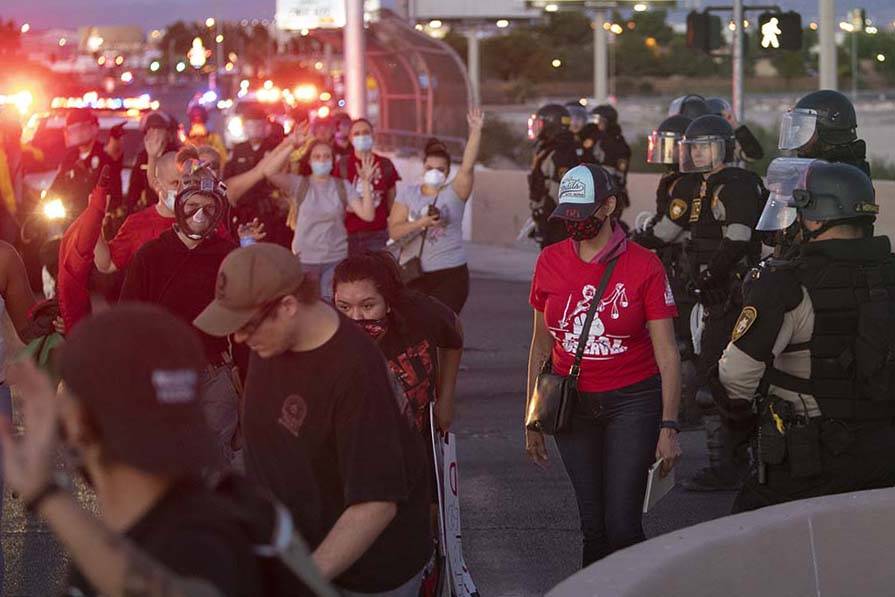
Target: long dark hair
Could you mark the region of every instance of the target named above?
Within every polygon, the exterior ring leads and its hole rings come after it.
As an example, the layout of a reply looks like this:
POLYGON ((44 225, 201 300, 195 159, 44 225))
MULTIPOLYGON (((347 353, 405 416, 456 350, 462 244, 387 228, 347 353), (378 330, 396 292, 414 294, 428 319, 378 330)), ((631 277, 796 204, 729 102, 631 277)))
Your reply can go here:
POLYGON ((333 297, 339 284, 370 280, 385 300, 387 305, 390 309, 389 316, 393 323, 403 328, 404 321, 401 315, 402 308, 408 301, 412 293, 403 283, 399 266, 391 253, 384 251, 368 251, 361 254, 348 257, 339 263, 336 267, 333 279, 333 297))

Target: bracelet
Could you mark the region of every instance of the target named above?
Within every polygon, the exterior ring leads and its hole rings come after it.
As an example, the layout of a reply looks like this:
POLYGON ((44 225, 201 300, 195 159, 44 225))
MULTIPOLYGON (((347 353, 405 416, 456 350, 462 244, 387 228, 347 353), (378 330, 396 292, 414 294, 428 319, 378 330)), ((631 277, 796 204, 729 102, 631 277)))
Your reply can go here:
POLYGON ((60 481, 56 475, 53 475, 36 495, 25 502, 24 507, 27 513, 34 515, 45 500, 57 493, 66 491, 66 487, 60 481))
POLYGON ((680 432, 680 427, 677 421, 673 420, 663 420, 660 425, 660 429, 671 429, 676 432, 680 432))

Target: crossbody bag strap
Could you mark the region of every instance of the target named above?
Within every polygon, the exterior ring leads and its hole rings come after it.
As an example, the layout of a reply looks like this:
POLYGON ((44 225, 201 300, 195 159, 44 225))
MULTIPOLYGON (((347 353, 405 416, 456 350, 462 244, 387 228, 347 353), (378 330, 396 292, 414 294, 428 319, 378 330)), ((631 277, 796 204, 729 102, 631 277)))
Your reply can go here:
POLYGON ((586 316, 585 322, 578 340, 577 348, 574 360, 570 370, 569 377, 573 379, 576 389, 580 371, 580 367, 592 322, 615 267, 619 257, 614 257, 607 265, 586 316))
MULTIPOLYGON (((419 252, 417 257, 421 260, 427 237, 429 229, 427 228, 423 231, 422 240, 420 247, 419 252)), ((437 193, 430 207, 434 207, 436 204, 440 193, 437 193)), ((425 214, 428 215, 428 208, 425 214)))

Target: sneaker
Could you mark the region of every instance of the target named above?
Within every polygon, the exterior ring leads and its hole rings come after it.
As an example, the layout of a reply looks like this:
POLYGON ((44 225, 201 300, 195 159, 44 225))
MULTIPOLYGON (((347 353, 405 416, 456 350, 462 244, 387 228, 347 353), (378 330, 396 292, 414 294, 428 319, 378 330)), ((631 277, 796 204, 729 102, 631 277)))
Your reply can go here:
POLYGON ((680 484, 686 491, 699 492, 733 491, 738 490, 742 487, 742 481, 733 475, 722 474, 715 470, 710 468, 704 468, 691 478, 682 480, 680 484))

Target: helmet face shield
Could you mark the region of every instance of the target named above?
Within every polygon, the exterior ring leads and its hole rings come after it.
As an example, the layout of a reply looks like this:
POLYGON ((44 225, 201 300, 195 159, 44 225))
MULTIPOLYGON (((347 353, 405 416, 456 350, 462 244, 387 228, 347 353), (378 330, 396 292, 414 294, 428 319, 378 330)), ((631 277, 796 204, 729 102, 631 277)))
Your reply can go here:
POLYGON ((679 147, 680 135, 669 131, 653 131, 648 138, 647 156, 646 157, 647 163, 656 164, 677 164, 679 160, 679 147))
POLYGON ((726 155, 726 144, 723 138, 716 136, 709 136, 690 139, 683 138, 679 144, 679 163, 680 171, 685 173, 696 172, 711 172, 724 164, 726 155))
POLYGON ((794 197, 798 190, 805 188, 808 171, 815 160, 811 159, 783 157, 773 160, 769 166, 766 178, 766 186, 770 192, 769 198, 759 219, 756 229, 760 231, 774 231, 785 230, 797 220, 797 206, 794 197))
POLYGON ((528 120, 528 138, 531 142, 539 138, 544 126, 543 120, 533 113, 528 120))
POLYGON ((782 150, 795 150, 807 144, 814 136, 817 129, 817 112, 813 110, 803 109, 793 109, 783 114, 781 120, 778 144, 778 148, 782 150))

